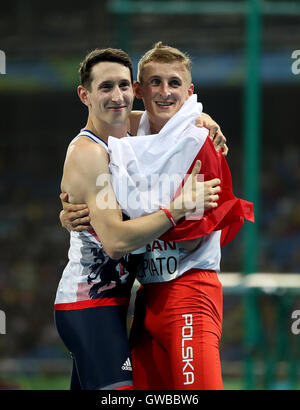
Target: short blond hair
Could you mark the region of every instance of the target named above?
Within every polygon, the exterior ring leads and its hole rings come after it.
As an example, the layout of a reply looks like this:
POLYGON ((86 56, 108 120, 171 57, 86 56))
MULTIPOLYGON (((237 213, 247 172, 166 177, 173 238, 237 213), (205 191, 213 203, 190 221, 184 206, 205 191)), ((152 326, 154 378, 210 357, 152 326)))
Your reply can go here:
POLYGON ((138 82, 142 84, 143 80, 143 76, 144 70, 145 65, 152 61, 156 62, 169 63, 179 62, 184 66, 188 73, 190 82, 191 82, 192 78, 191 73, 191 60, 188 55, 182 52, 178 49, 164 44, 160 41, 153 46, 153 48, 148 51, 143 55, 139 61, 138 65, 138 69, 137 78, 138 82))

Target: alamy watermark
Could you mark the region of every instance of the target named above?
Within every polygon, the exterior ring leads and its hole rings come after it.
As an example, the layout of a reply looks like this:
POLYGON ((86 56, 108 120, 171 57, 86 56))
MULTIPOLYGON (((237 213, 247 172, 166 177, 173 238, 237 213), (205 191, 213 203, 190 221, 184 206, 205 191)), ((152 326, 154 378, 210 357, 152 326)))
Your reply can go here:
POLYGON ((292 313, 291 317, 293 321, 292 323, 291 330, 294 335, 296 335, 300 334, 300 310, 294 310, 292 313))
POLYGON ((4 51, 0 50, 0 74, 6 74, 6 56, 4 51))
POLYGON ((291 66, 291 70, 294 75, 298 75, 300 72, 300 50, 294 50, 292 53, 291 58, 295 60, 292 64, 291 66))
POLYGON ((6 316, 4 311, 0 310, 0 334, 6 334, 6 316))
POLYGON ((189 175, 185 175, 175 174, 171 175, 167 174, 154 174, 150 175, 132 174, 128 179, 127 175, 120 175, 116 178, 112 178, 111 174, 101 174, 97 179, 96 185, 100 189, 96 198, 96 202, 99 209, 113 209, 119 207, 115 199, 115 194, 122 209, 127 210, 131 215, 152 213, 169 204, 173 198, 176 198, 173 203, 175 209, 186 209, 186 219, 198 219, 202 217, 204 212, 204 175, 200 174, 197 175, 197 182, 195 185, 189 175), (186 182, 181 189, 182 181, 186 182))

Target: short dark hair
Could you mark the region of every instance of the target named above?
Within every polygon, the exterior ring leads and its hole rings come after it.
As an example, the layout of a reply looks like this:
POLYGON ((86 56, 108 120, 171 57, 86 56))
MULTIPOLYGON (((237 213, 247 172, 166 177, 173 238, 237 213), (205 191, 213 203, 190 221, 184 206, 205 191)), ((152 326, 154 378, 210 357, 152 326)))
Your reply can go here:
POLYGON ((89 53, 80 64, 79 71, 81 83, 85 88, 90 89, 91 84, 92 80, 91 71, 94 65, 100 62, 115 62, 129 68, 130 71, 131 81, 133 84, 133 65, 131 59, 127 53, 120 49, 109 48, 101 49, 97 48, 89 53))

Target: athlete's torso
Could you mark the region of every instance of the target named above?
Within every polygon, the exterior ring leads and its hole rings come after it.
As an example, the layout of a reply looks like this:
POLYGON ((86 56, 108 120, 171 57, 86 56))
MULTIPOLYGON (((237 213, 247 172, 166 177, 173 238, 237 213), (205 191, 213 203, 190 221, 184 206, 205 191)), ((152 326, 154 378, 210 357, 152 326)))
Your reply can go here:
MULTIPOLYGON (((210 270, 218 272, 220 271, 221 250, 220 243, 221 231, 216 231, 211 234, 203 237, 198 247, 193 251, 186 251, 180 247, 180 242, 168 242, 156 240, 146 246, 146 251, 144 254, 143 261, 139 267, 137 277, 138 281, 143 284, 158 282, 166 282, 174 279, 191 269, 210 270)), ((138 135, 145 135, 150 134, 150 127, 148 119, 144 112, 138 130, 138 135)))
MULTIPOLYGON (((91 307, 101 305, 127 304, 130 297, 131 288, 135 277, 132 258, 128 255, 118 260, 114 260, 109 257, 105 251, 95 232, 93 230, 77 232, 72 231, 70 235, 70 246, 68 254, 69 262, 65 268, 57 290, 55 302, 55 309, 71 309, 91 307)), ((71 143, 80 137, 84 136, 90 138, 96 143, 101 144, 107 151, 107 144, 89 130, 82 130, 71 143)))

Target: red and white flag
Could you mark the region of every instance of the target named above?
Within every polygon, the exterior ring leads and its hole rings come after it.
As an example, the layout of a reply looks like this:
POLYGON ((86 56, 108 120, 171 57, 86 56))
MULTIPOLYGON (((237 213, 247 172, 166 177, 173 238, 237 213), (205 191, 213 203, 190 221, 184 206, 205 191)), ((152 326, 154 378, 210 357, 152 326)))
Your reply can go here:
POLYGON ((186 175, 190 173, 197 159, 201 160, 201 173, 205 181, 215 178, 221 179, 221 192, 219 196, 218 207, 204 213, 203 218, 195 219, 185 218, 173 228, 163 235, 160 239, 173 241, 193 239, 208 235, 214 231, 222 230, 221 239, 222 246, 232 240, 246 219, 254 223, 253 204, 237 197, 233 194, 231 174, 224 155, 216 151, 211 140, 207 129, 195 127, 195 120, 202 114, 202 104, 197 103, 197 97, 194 93, 184 104, 181 108, 167 123, 158 134, 150 134, 149 124, 146 111, 142 117, 137 137, 127 137, 120 139, 109 137, 108 142, 108 149, 110 156, 110 169, 112 176, 112 184, 122 211, 132 218, 136 218, 156 211, 162 207, 168 205, 180 191, 184 183, 186 175))

